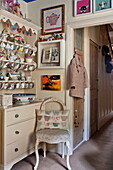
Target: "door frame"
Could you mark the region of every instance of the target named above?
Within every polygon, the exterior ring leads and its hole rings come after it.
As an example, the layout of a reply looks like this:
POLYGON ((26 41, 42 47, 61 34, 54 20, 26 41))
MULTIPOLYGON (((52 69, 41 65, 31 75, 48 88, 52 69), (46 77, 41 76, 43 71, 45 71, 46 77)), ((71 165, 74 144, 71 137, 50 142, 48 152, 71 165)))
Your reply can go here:
MULTIPOLYGON (((101 12, 101 15, 97 13, 83 16, 77 17, 75 17, 74 21, 66 24, 66 64, 66 68, 68 68, 68 66, 73 55, 74 45, 74 29, 80 28, 84 28, 84 65, 86 68, 88 75, 89 78, 90 76, 90 53, 88 49, 89 49, 89 40, 88 27, 93 26, 101 25, 106 24, 113 23, 113 11, 111 10, 109 11, 101 12)), ((89 140, 90 136, 90 88, 86 88, 88 89, 85 89, 84 104, 84 139, 82 140, 89 140)), ((73 104, 73 100, 69 95, 69 90, 66 90, 66 104, 68 108, 72 108, 70 114, 71 130, 72 142, 73 140, 73 104)), ((72 149, 73 147, 73 141, 72 143, 72 149)))

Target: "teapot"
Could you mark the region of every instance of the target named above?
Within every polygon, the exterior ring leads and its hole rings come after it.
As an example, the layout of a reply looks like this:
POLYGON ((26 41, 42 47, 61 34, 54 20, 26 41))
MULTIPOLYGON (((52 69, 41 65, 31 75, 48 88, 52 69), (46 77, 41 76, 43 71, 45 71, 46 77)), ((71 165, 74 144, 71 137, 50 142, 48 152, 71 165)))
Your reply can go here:
POLYGON ((46 17, 46 22, 50 24, 51 25, 56 25, 57 21, 60 16, 60 14, 58 15, 54 13, 50 14, 52 15, 46 17))

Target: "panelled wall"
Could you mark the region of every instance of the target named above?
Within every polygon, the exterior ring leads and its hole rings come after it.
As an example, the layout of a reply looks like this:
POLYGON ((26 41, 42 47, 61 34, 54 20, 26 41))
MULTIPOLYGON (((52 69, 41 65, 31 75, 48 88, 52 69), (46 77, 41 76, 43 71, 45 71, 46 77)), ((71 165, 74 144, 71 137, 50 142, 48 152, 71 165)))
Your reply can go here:
POLYGON ((103 26, 89 27, 89 39, 90 39, 96 43, 101 48, 98 48, 98 81, 98 128, 99 128, 105 123, 113 116, 113 111, 112 113, 113 107, 113 102, 112 104, 113 94, 113 89, 111 77, 111 74, 106 73, 105 64, 105 59, 103 55, 102 57, 102 46, 104 45, 108 45, 109 43, 105 26, 104 24, 103 26))

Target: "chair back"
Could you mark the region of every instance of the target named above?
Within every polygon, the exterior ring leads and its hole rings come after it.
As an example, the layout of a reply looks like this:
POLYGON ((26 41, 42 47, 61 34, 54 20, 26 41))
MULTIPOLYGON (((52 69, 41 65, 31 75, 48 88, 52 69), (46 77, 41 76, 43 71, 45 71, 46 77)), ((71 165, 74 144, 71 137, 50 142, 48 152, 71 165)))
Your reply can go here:
MULTIPOLYGON (((40 107, 40 109, 36 109, 37 123, 36 131, 37 130, 48 128, 51 129, 53 128, 53 129, 55 128, 69 130, 69 121, 68 116, 69 118, 69 110, 66 110, 66 108, 64 104, 61 100, 54 98, 47 98, 49 99, 45 99, 42 103, 40 107), (50 102, 55 102, 59 103, 62 107, 62 110, 45 110, 47 109, 43 110, 43 109, 46 104, 50 102)), ((53 107, 54 109, 54 104, 53 107)))

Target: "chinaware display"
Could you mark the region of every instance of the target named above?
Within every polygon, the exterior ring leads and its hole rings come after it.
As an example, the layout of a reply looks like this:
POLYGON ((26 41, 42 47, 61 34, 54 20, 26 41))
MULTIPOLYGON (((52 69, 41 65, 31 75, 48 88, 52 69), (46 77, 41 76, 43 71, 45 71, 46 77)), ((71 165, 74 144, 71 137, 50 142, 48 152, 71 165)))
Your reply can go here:
POLYGON ((36 95, 34 94, 20 93, 22 94, 13 94, 13 102, 14 104, 21 103, 28 103, 34 101, 36 97, 36 95))

